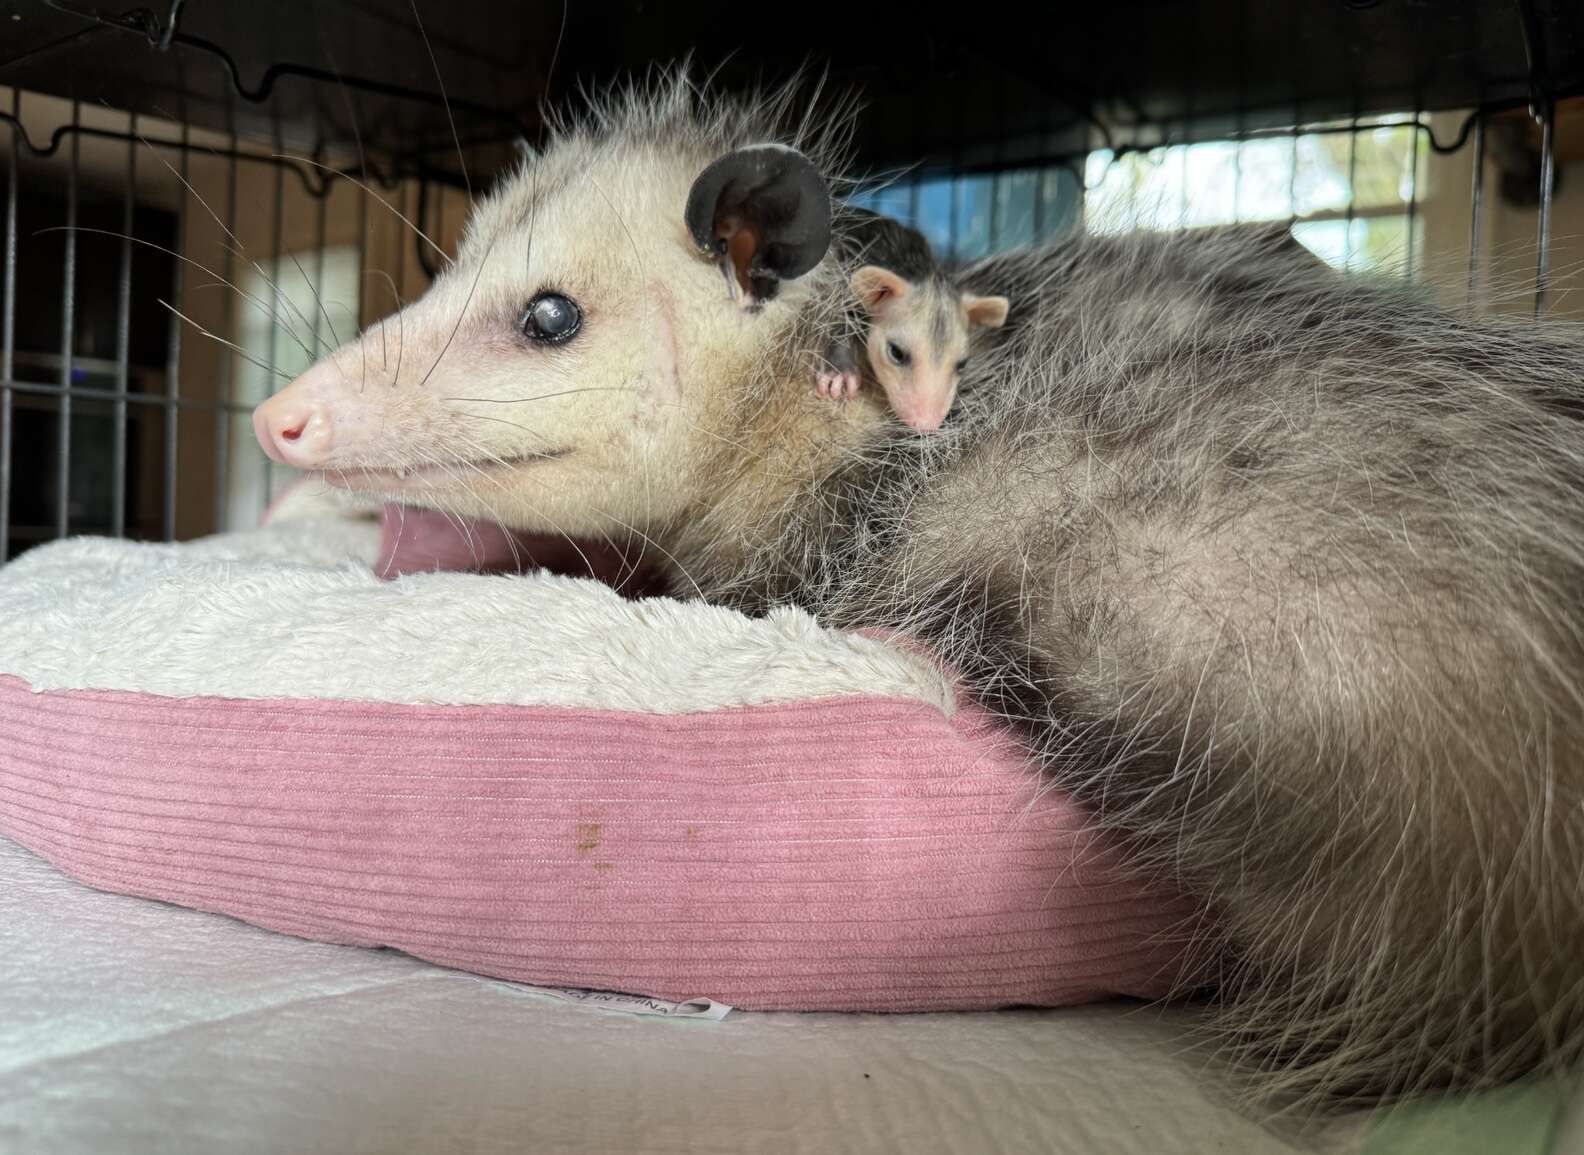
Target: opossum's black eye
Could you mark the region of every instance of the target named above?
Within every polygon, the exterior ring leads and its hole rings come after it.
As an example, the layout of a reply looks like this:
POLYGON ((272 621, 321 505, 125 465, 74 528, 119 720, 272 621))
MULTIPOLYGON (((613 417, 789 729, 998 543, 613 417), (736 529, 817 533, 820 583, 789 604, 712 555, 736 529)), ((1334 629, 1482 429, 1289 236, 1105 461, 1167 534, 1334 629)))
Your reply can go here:
POLYGON ((911 354, 893 341, 888 341, 885 348, 887 357, 894 365, 905 366, 911 361, 911 354))
POLYGON ((581 324, 581 313, 576 303, 567 297, 558 293, 542 293, 531 301, 523 317, 521 325, 525 335, 531 340, 539 343, 558 344, 567 341, 577 333, 581 324))
POLYGON ((955 370, 957 373, 961 373, 965 368, 968 362, 966 358, 960 360, 956 363, 955 370))

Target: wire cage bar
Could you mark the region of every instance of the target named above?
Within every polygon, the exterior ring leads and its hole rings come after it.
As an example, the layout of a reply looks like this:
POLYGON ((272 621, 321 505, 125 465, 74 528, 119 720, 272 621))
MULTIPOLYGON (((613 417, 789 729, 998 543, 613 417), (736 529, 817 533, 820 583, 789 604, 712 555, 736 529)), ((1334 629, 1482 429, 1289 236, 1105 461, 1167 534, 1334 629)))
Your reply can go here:
MULTIPOLYGON (((152 54, 186 48, 221 66, 229 101, 215 109, 176 84, 178 113, 132 101, 124 110, 13 85, 0 105, 6 147, 3 284, 0 288, 0 562, 37 543, 80 531, 171 540, 249 524, 288 480, 251 442, 249 415, 255 403, 313 359, 421 292, 438 271, 420 230, 451 247, 465 218, 464 190, 508 157, 503 143, 538 126, 521 104, 492 105, 467 94, 448 103, 464 128, 393 149, 401 122, 393 107, 444 108, 443 83, 423 87, 281 59, 254 71, 226 45, 187 31, 169 14, 76 17, 148 40, 152 54), (52 252, 58 309, 42 309, 19 279, 35 275, 52 252), (55 327, 50 349, 37 339, 44 321, 55 327)), ((1280 117, 1255 99, 1259 75, 1236 77, 1237 106, 1219 105, 1190 82, 1175 107, 1111 92, 1105 100, 1048 85, 1037 109, 1025 109, 1026 77, 1011 73, 992 101, 1001 136, 956 108, 953 139, 942 144, 923 99, 912 108, 913 164, 870 148, 854 199, 919 227, 948 259, 969 261, 1011 246, 1049 242, 1073 228, 1178 227, 1278 219, 1336 264, 1455 285, 1458 304, 1558 316, 1584 315, 1554 250, 1558 195, 1573 195, 1558 156, 1584 118, 1580 84, 1550 75, 1545 52, 1529 51, 1523 96, 1508 83, 1461 107, 1409 98, 1394 110, 1286 96, 1280 117), (1534 163, 1532 201, 1514 202, 1514 155, 1534 163), (1521 281, 1513 257, 1521 233, 1533 257, 1521 281), (1381 237, 1401 242, 1383 258, 1381 237)), ((1538 16, 1524 36, 1544 36, 1538 16)))
MULTIPOLYGON (((67 536, 69 528, 70 463, 72 446, 70 433, 74 390, 72 378, 75 330, 75 293, 80 151, 81 138, 75 131, 71 137, 66 204, 61 321, 61 340, 59 388, 55 533, 58 538, 67 536)), ((80 102, 72 100, 72 126, 77 128, 80 118, 80 102)))
MULTIPOLYGON (((125 480, 127 449, 127 404, 124 396, 129 392, 133 231, 135 227, 135 208, 137 149, 135 141, 129 140, 126 147, 126 168, 117 309, 116 390, 118 396, 114 404, 114 431, 113 436, 111 533, 118 538, 125 535, 125 480)), ((137 136, 137 118, 135 114, 130 117, 129 136, 137 136)))
MULTIPOLYGON (((10 535, 10 502, 12 488, 13 394, 15 336, 17 241, 17 206, 19 195, 19 146, 17 140, 17 128, 11 128, 12 143, 7 155, 7 171, 3 250, 3 282, 0 286, 0 564, 7 560, 10 535)), ((11 113, 14 120, 19 109, 20 93, 13 89, 11 96, 11 113)))
POLYGON ((1537 222, 1537 258, 1534 294, 1534 314, 1537 319, 1544 315, 1549 287, 1551 216, 1555 184, 1554 141, 1555 104, 1548 100, 1535 113, 1542 130, 1537 222))

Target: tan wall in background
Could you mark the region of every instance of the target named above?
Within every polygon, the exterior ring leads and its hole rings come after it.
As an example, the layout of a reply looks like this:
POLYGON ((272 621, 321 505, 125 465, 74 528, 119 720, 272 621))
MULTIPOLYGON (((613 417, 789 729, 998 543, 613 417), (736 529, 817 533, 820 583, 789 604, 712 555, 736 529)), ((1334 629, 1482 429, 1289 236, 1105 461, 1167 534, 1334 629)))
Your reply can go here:
MULTIPOLYGON (((267 163, 269 145, 243 141, 238 148, 262 159, 236 161, 235 244, 225 234, 232 160, 203 151, 231 147, 225 134, 193 130, 186 165, 187 196, 180 252, 185 258, 181 299, 173 303, 192 322, 181 326, 178 386, 182 397, 219 402, 235 379, 236 354, 197 329, 235 340, 240 311, 259 308, 222 284, 230 246, 230 281, 241 286, 250 260, 268 269, 275 242, 277 188, 280 199, 279 251, 296 255, 311 280, 318 245, 362 247, 365 289, 361 320, 365 326, 397 307, 393 289, 407 302, 422 294, 429 283, 415 253, 415 234, 391 209, 416 222, 419 191, 415 181, 393 189, 371 183, 367 194, 347 180, 336 180, 323 202, 309 194, 296 174, 267 163)), ((187 538, 214 531, 221 423, 214 410, 183 407, 178 416, 177 537, 187 538)), ((181 139, 180 125, 144 117, 136 121, 136 132, 148 141, 132 149, 138 201, 173 210, 183 201, 181 152, 157 144, 181 139)), ((82 137, 79 146, 79 180, 83 187, 123 190, 130 151, 125 143, 82 137)), ((466 213, 465 193, 431 186, 428 225, 434 241, 453 255, 466 213)), ((46 142, 57 126, 71 122, 71 104, 66 101, 25 92, 20 116, 33 142, 46 142)), ((143 459, 153 473, 140 488, 153 509, 128 510, 129 520, 159 521, 161 430, 156 422, 146 425, 143 459)), ((83 104, 79 113, 82 125, 123 133, 133 129, 131 117, 116 111, 83 104)), ((343 342, 353 336, 348 317, 336 312, 329 323, 317 317, 325 349, 332 345, 331 327, 343 342)), ((24 161, 22 179, 45 163, 64 169, 70 155, 68 142, 51 161, 24 161)), ((357 174, 356 157, 334 156, 324 162, 357 174)), ((0 86, 0 108, 11 108, 11 91, 0 86)), ((134 286, 132 292, 166 292, 166 286, 134 286)), ((162 373, 148 382, 159 391, 166 388, 162 373)), ((10 147, 9 134, 0 130, 0 151, 10 147)))
MULTIPOLYGON (((1538 246, 1538 208, 1510 204, 1500 195, 1500 172, 1492 149, 1487 149, 1482 200, 1482 233, 1478 256, 1477 309, 1521 316, 1532 316, 1538 246)), ((1459 307, 1469 301, 1468 288, 1474 151, 1472 144, 1446 156, 1430 153, 1421 206, 1425 222, 1425 275, 1448 303, 1459 307)), ((1550 261, 1551 277, 1546 316, 1560 320, 1584 321, 1584 167, 1584 101, 1574 101, 1559 107, 1557 160, 1561 175, 1552 206, 1550 261)), ((1438 141, 1453 141, 1466 116, 1462 112, 1437 114, 1429 118, 1438 141)))

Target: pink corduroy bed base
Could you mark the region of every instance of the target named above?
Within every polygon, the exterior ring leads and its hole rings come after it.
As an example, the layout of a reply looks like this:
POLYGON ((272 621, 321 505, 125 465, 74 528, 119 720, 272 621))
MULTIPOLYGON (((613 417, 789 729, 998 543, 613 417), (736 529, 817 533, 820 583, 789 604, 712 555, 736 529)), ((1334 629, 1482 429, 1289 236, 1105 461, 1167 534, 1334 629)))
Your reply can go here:
POLYGON ((34 693, 13 677, 0 677, 0 830, 94 887, 178 903, 315 940, 397 948, 437 963, 510 980, 635 992, 670 999, 705 996, 743 1008, 899 1011, 1072 1004, 1116 995, 1159 996, 1173 982, 1185 907, 1129 881, 1068 801, 1036 796, 1027 770, 982 717, 969 710, 951 720, 918 702, 848 699, 667 717, 527 707, 417 707, 339 702, 176 699, 102 690, 34 693))
MULTIPOLYGON (((967 701, 950 717, 920 700, 862 695, 664 715, 570 707, 168 697, 122 690, 34 690, 18 678, 0 674, 0 830, 83 882, 101 889, 168 901, 318 941, 395 948, 436 963, 507 980, 628 992, 673 1000, 707 997, 745 1009, 909 1011, 1069 1005, 1117 996, 1161 997, 1180 983, 1192 904, 1139 881, 1071 799, 1040 789, 1017 744, 967 701)), ((377 571, 387 576, 435 569, 499 571, 556 562, 614 581, 624 573, 618 559, 387 507, 377 571)))

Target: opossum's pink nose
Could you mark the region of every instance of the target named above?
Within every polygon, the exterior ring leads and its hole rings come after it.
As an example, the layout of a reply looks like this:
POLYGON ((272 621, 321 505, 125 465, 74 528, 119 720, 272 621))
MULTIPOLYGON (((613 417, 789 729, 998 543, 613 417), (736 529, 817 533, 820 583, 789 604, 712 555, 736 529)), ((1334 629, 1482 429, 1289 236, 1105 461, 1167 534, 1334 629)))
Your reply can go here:
POLYGON ((929 432, 939 429, 943 422, 948 409, 947 403, 930 399, 924 400, 911 398, 900 400, 895 406, 898 417, 909 427, 922 432, 929 432))
POLYGON ((929 432, 939 429, 950 410, 956 391, 956 382, 951 374, 943 372, 938 373, 920 365, 911 379, 896 386, 887 386, 887 395, 898 418, 909 427, 922 432, 929 432))
POLYGON ((304 469, 312 469, 327 464, 334 441, 334 427, 329 406, 313 396, 308 384, 313 375, 312 370, 261 404, 254 410, 253 423, 256 437, 267 455, 276 462, 304 469))

